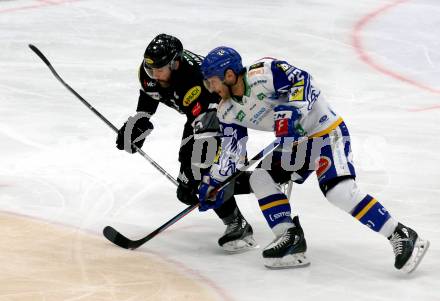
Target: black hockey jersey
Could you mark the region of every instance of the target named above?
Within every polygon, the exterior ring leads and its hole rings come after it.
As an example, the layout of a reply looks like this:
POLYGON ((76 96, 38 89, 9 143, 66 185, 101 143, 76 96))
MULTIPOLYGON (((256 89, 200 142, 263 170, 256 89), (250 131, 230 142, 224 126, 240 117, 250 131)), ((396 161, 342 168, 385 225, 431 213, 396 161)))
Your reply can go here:
MULTIPOLYGON (((199 67, 203 58, 189 51, 184 50, 178 69, 173 71, 172 73, 169 87, 163 87, 154 79, 150 78, 144 69, 142 63, 139 69, 139 79, 142 87, 139 98, 137 109, 138 112, 145 112, 152 116, 156 111, 160 102, 187 116, 187 125, 192 124, 192 128, 196 129, 196 134, 200 134, 209 130, 206 128, 209 124, 218 123, 212 120, 215 116, 217 105, 221 98, 216 94, 211 93, 203 86, 203 77, 199 67), (203 124, 197 124, 197 120, 201 120, 203 124)), ((214 130, 212 127, 209 131, 214 130)))

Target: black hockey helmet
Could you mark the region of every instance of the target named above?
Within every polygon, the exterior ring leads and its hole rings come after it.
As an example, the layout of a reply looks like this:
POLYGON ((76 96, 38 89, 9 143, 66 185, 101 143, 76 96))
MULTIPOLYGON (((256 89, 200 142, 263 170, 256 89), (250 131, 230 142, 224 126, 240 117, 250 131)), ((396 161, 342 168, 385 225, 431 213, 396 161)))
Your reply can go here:
POLYGON ((174 69, 172 64, 175 60, 180 58, 183 51, 183 47, 181 41, 177 38, 173 36, 165 34, 159 34, 150 42, 145 51, 144 56, 144 67, 150 69, 155 68, 159 68, 163 67, 168 64, 171 64, 172 69, 174 69))

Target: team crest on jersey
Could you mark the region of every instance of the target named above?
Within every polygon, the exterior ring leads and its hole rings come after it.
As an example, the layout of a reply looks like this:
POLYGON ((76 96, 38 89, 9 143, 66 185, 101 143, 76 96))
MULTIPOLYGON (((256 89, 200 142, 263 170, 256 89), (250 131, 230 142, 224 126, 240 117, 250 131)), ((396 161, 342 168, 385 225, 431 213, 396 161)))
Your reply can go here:
POLYGON ((185 94, 185 95, 183 99, 183 104, 184 106, 188 106, 199 97, 202 91, 202 90, 201 86, 196 86, 192 88, 185 94))
POLYGON ((331 166, 331 161, 329 157, 325 156, 321 156, 315 161, 316 171, 316 172, 318 179, 321 178, 324 173, 328 171, 331 166))

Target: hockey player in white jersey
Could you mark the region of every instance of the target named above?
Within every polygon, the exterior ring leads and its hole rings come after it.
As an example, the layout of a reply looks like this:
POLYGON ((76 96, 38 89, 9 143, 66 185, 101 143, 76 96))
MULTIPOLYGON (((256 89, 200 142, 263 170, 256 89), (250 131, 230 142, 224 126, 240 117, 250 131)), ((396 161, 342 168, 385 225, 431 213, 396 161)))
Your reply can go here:
POLYGON ((243 67, 240 55, 234 49, 227 47, 219 47, 212 50, 205 58, 201 66, 206 86, 210 91, 218 93, 222 98, 217 113, 221 123, 223 134, 221 149, 218 159, 204 178, 199 189, 199 196, 202 210, 214 208, 222 203, 223 192, 213 196, 209 193, 217 187, 232 173, 239 167, 246 152, 247 128, 275 132, 276 136, 285 141, 281 150, 276 150, 270 160, 263 160, 251 175, 250 182, 266 221, 275 235, 275 240, 264 249, 263 256, 265 265, 270 268, 294 267, 308 265, 309 261, 305 254, 307 247, 303 232, 297 215, 292 213, 292 209, 287 197, 280 189, 278 184, 284 183, 291 179, 295 182, 301 184, 315 171, 320 188, 325 196, 331 203, 350 214, 363 224, 387 238, 391 244, 395 255, 395 267, 405 272, 411 272, 417 267, 429 246, 429 241, 423 239, 412 229, 400 223, 372 196, 361 191, 355 182, 356 174, 352 159, 349 132, 342 118, 333 111, 309 74, 284 61, 268 58, 262 59, 250 66, 243 67))

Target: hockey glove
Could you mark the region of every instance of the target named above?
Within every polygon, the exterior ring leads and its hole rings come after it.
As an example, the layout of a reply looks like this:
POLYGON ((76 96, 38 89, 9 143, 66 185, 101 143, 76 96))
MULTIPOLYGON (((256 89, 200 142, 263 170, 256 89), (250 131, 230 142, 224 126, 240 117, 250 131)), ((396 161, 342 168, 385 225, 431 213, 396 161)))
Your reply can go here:
POLYGON ((198 204, 199 202, 197 194, 198 192, 198 181, 194 180, 192 173, 191 167, 187 166, 181 165, 180 172, 177 180, 179 184, 178 185, 176 193, 177 193, 177 198, 183 203, 187 205, 191 205, 198 204))
POLYGON ((144 118, 138 119, 135 123, 130 117, 128 121, 124 123, 124 124, 118 132, 116 143, 117 148, 121 150, 125 150, 129 153, 135 153, 136 149, 130 144, 134 143, 139 149, 143 146, 145 139, 150 133, 154 128, 153 124, 149 120, 148 118, 144 118), (135 124, 130 132, 129 128, 131 127, 127 127, 127 123, 130 125, 134 123, 135 124))
POLYGON ((184 183, 179 182, 179 184, 176 192, 178 200, 187 205, 194 205, 199 203, 198 197, 197 196, 197 192, 198 192, 197 188, 192 187, 184 183))
POLYGON ((297 129, 299 121, 301 115, 299 111, 295 108, 290 106, 283 105, 279 105, 274 108, 274 112, 275 130, 276 137, 293 137, 296 141, 301 135, 297 129))
POLYGON ((223 189, 213 195, 211 195, 214 190, 223 184, 208 175, 205 175, 202 179, 199 189, 199 200, 200 202, 199 211, 206 211, 210 209, 216 209, 222 205, 224 201, 224 195, 225 189, 223 189))

